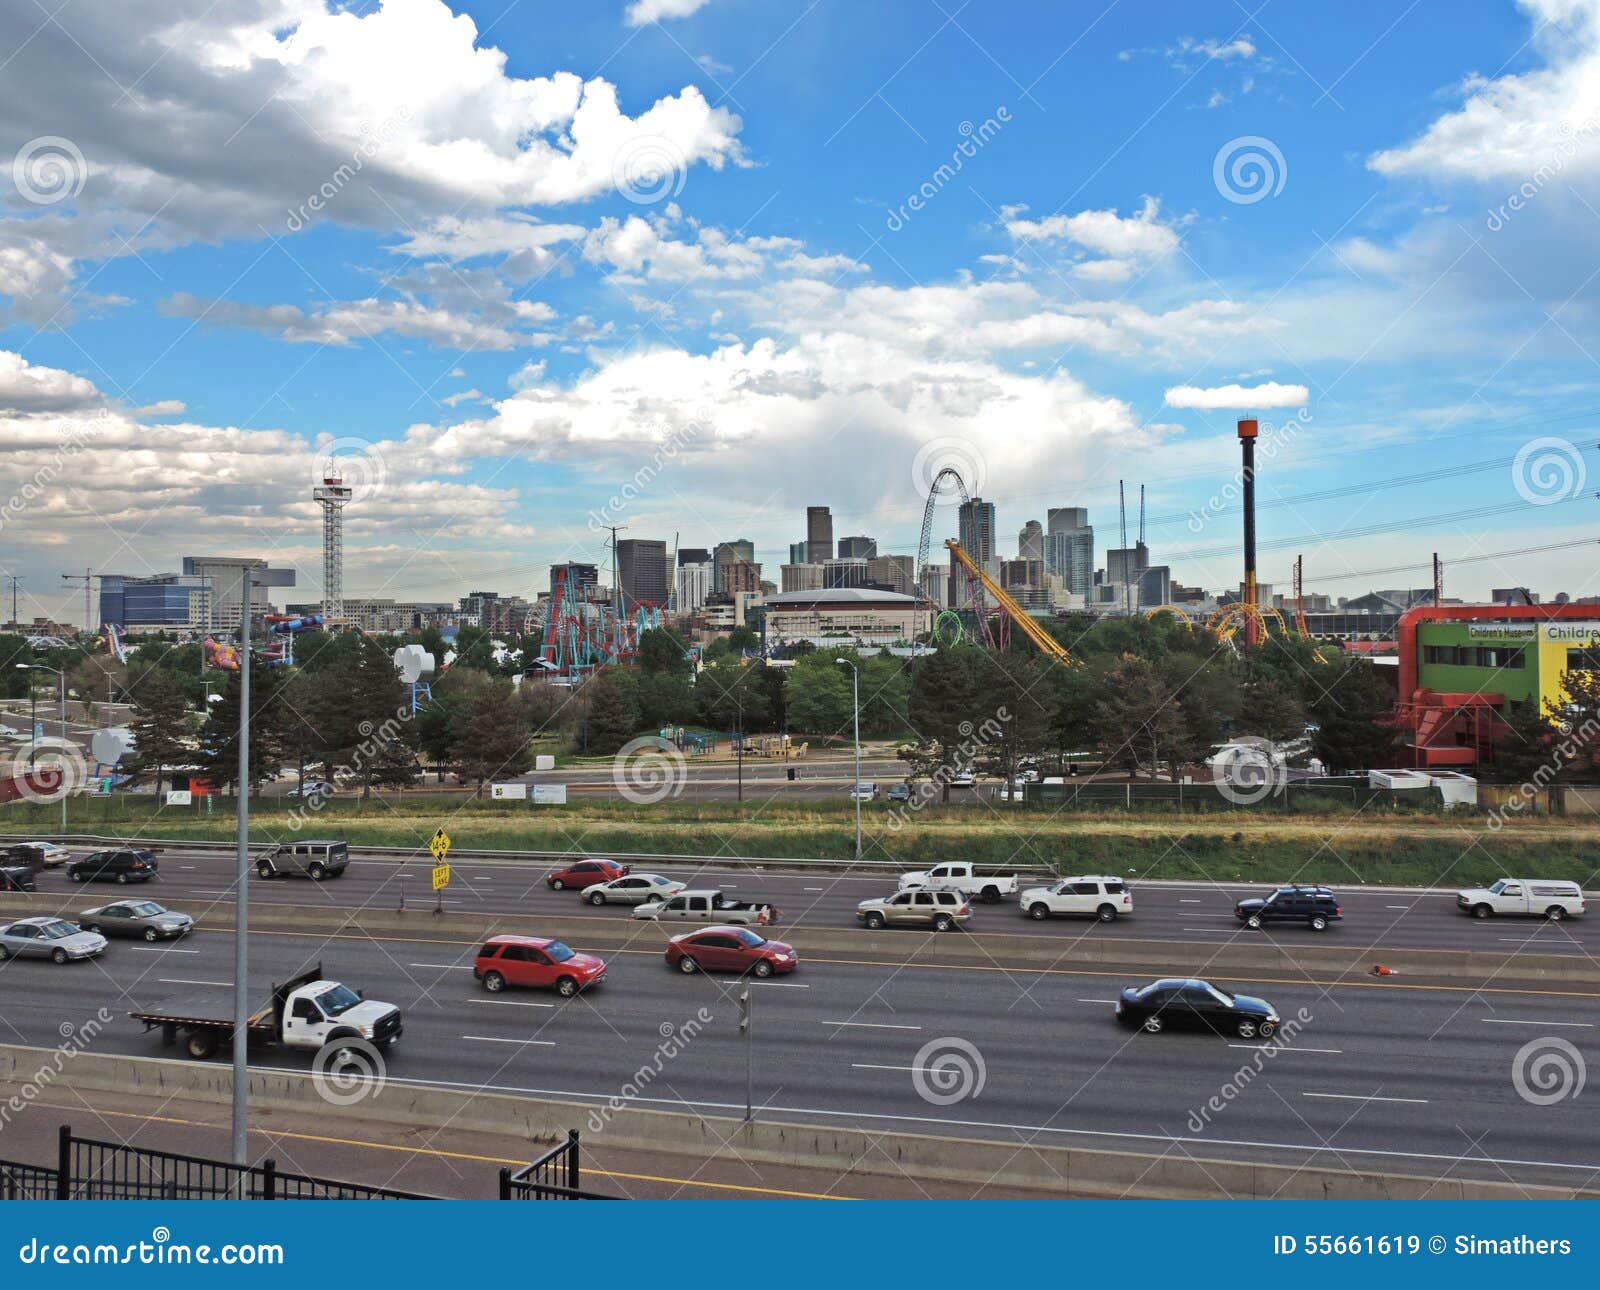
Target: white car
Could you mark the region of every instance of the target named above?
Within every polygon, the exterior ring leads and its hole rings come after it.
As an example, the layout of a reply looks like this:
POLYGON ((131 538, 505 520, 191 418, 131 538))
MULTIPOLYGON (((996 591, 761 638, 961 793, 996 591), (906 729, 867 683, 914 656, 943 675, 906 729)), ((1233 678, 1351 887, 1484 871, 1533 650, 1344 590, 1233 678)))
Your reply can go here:
POLYGON ((871 801, 876 799, 878 795, 878 789, 876 783, 863 781, 853 784, 850 790, 850 796, 853 801, 871 801))
POLYGON ((637 905, 656 900, 664 900, 684 889, 685 883, 651 873, 637 873, 623 876, 585 889, 584 900, 593 905, 616 904, 637 905))
POLYGON ((1031 888, 1021 893, 1019 904, 1023 914, 1036 920, 1043 920, 1053 916, 1073 916, 1094 917, 1103 922, 1110 922, 1133 912, 1133 897, 1121 877, 1090 875, 1067 877, 1048 887, 1031 888))
POLYGON ((1482 920, 1497 915, 1543 916, 1551 921, 1558 921, 1568 916, 1581 916, 1585 910, 1583 891, 1577 883, 1563 880, 1501 879, 1485 889, 1468 889, 1457 893, 1457 908, 1482 920))

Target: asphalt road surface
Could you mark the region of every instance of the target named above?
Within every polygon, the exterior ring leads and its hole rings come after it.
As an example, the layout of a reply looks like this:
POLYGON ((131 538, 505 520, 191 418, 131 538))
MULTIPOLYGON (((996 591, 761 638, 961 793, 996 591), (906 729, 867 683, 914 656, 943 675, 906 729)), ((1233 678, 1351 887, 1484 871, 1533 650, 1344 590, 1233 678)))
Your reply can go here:
MULTIPOLYGON (((681 975, 661 962, 662 929, 645 927, 631 949, 612 954, 607 982, 572 1001, 533 991, 490 997, 471 978, 469 944, 258 934, 252 942, 254 980, 281 980, 308 961, 406 1012, 406 1036, 387 1057, 386 1079, 589 1101, 608 1099, 650 1068, 638 1105, 738 1115, 744 1112, 747 1058, 757 1116, 934 1134, 1365 1169, 1590 1185, 1600 1171, 1600 1128, 1580 1097, 1536 1105, 1519 1094, 1515 1074, 1527 1045, 1567 1043, 1592 1059, 1600 996, 1588 991, 1487 989, 1369 982, 1327 986, 1311 981, 1220 980, 1229 989, 1266 996, 1297 1026, 1272 1045, 1183 1033, 1140 1034, 1116 1025, 1111 1005, 1124 979, 1113 973, 857 964, 810 959, 792 976, 752 985, 755 1020, 750 1046, 738 1034, 737 980, 681 975), (662 1057, 669 1034, 682 1051, 662 1057)), ((83 1023, 104 1006, 117 1016, 93 1042, 95 1052, 172 1055, 124 1014, 185 991, 228 983, 233 945, 227 933, 199 933, 171 947, 116 941, 99 961, 60 966, 33 960, 0 963, 1 1031, 10 1041, 54 1048, 64 1022, 83 1023)), ((304 1069, 310 1054, 262 1049, 253 1062, 304 1069)))
MULTIPOLYGON (((1110 925, 1069 917, 1037 922, 1022 915, 1015 897, 996 905, 977 904, 963 935, 982 936, 984 931, 1057 938, 1065 947, 1079 938, 1104 937, 1180 942, 1210 947, 1231 943, 1336 946, 1365 949, 1485 950, 1510 955, 1527 953, 1600 957, 1600 913, 1552 924, 1540 919, 1472 920, 1456 910, 1453 892, 1336 889, 1345 917, 1320 934, 1301 926, 1271 926, 1255 932, 1243 927, 1231 913, 1236 899, 1266 894, 1265 886, 1133 882, 1135 914, 1110 925)), ((695 887, 719 887, 737 898, 775 903, 783 913, 782 925, 840 929, 858 927, 857 902, 894 891, 894 873, 850 874, 663 865, 656 870, 695 887)), ((628 907, 591 907, 574 891, 552 892, 544 882, 550 863, 456 860, 443 905, 451 912, 498 913, 532 920, 506 927, 536 935, 539 918, 628 920, 628 907)), ((410 862, 356 858, 342 877, 319 884, 295 878, 253 882, 251 902, 378 909, 397 908, 403 895, 408 907, 433 906, 430 857, 410 862)), ((85 909, 133 890, 193 914, 231 898, 235 860, 231 853, 202 854, 172 851, 160 856, 160 877, 144 887, 125 889, 97 884, 76 888, 59 869, 38 877, 41 892, 81 890, 85 909)))

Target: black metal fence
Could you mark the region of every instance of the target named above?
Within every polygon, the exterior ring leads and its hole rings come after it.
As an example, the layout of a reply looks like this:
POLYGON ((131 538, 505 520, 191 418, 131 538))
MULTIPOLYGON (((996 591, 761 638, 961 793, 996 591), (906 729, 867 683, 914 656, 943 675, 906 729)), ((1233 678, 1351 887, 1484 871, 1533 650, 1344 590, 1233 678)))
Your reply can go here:
POLYGON ((42 1200, 55 1198, 58 1188, 56 1171, 46 1167, 8 1161, 0 1161, 0 1200, 42 1200))
POLYGON ((580 1190, 581 1177, 579 1135, 578 1130, 570 1130, 567 1139, 534 1161, 515 1171, 502 1167, 499 1176, 500 1185, 499 1198, 503 1200, 591 1199, 604 1200, 618 1198, 580 1190))

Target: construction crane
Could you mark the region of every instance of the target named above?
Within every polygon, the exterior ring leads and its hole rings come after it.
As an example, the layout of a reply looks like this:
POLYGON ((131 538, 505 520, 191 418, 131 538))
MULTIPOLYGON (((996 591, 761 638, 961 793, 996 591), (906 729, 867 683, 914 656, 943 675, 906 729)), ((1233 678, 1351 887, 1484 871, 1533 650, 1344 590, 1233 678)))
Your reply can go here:
POLYGON ((1000 610, 1016 626, 1050 659, 1065 666, 1077 666, 1077 662, 1059 642, 1041 627, 1011 595, 988 575, 954 539, 946 539, 945 546, 970 579, 976 580, 986 593, 994 598, 1000 610))

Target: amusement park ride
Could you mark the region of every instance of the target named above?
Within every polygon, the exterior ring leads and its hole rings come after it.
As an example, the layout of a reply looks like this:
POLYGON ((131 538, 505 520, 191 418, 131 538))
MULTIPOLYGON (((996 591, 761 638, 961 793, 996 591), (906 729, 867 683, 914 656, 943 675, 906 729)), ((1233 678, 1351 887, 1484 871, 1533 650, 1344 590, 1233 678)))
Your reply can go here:
POLYGON ((546 603, 539 666, 546 674, 572 683, 600 666, 637 660, 641 635, 650 629, 662 627, 670 607, 640 602, 619 611, 614 606, 584 598, 567 565, 553 567, 551 594, 546 603))

